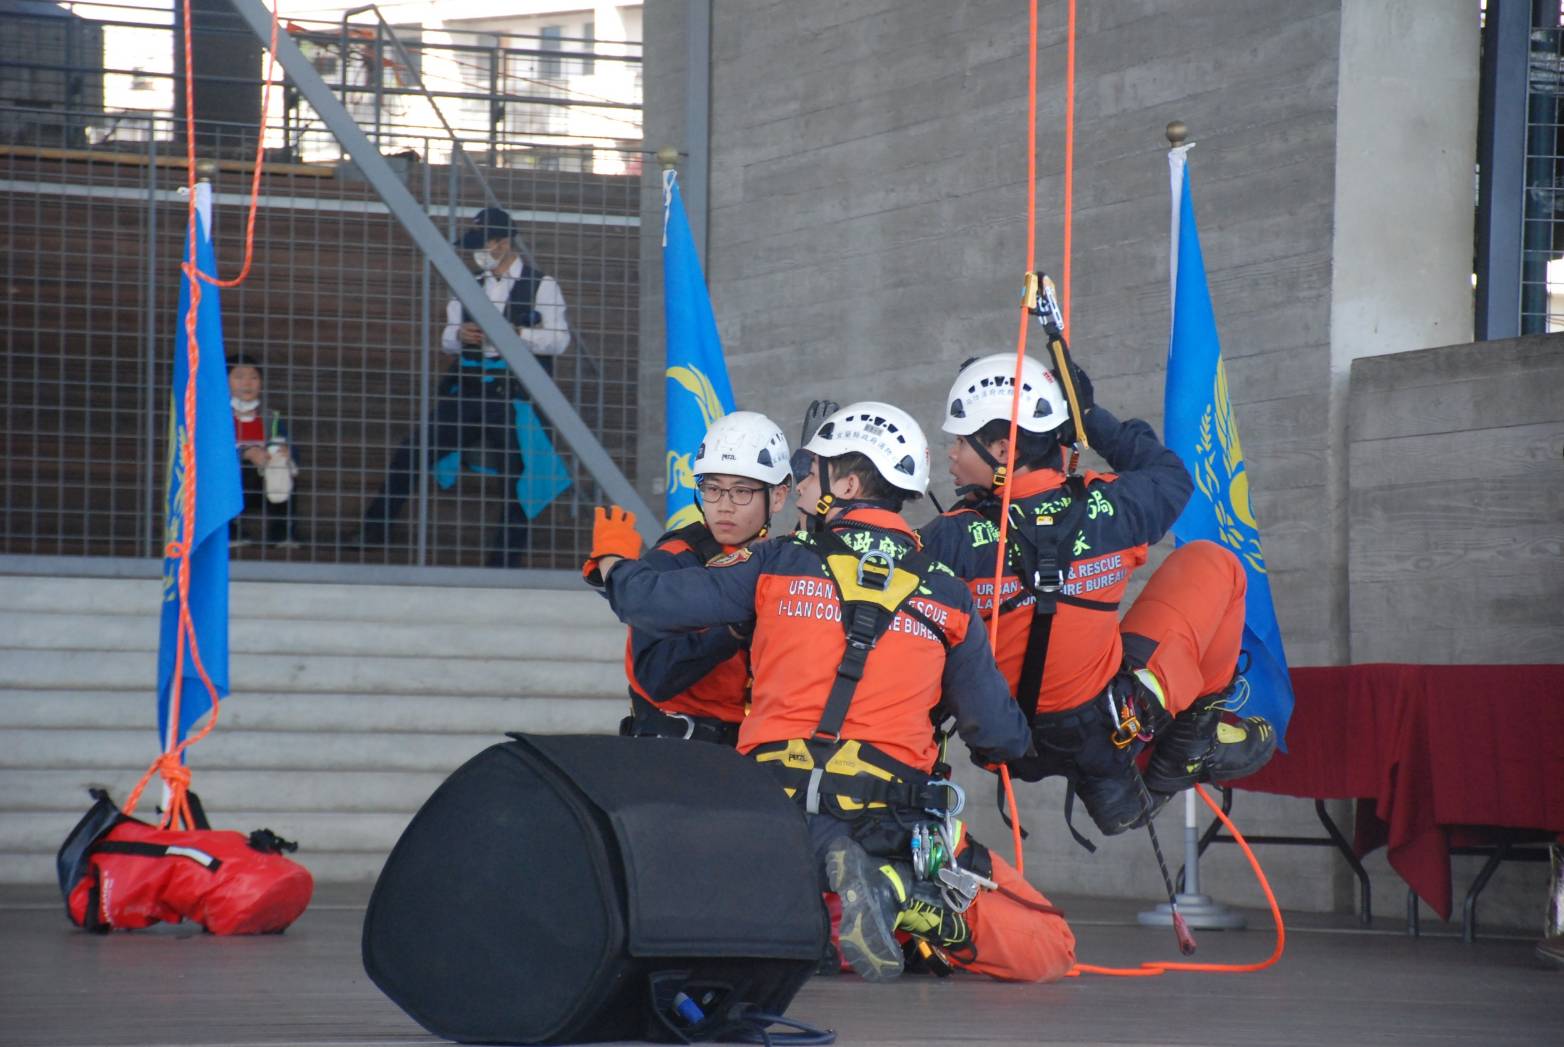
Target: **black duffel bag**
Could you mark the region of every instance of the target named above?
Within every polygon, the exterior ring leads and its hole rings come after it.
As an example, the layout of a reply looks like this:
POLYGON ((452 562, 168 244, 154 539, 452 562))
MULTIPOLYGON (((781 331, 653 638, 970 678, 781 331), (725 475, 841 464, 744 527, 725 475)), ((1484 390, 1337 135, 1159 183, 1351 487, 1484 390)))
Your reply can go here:
POLYGON ((442 1038, 475 1043, 567 1043, 622 1039, 689 1041, 738 1035, 754 1011, 780 1015, 814 969, 825 945, 823 908, 802 816, 765 769, 723 747, 656 739, 512 734, 512 741, 486 749, 452 774, 419 810, 391 853, 372 893, 361 946, 366 970, 374 983, 423 1027, 442 1038))

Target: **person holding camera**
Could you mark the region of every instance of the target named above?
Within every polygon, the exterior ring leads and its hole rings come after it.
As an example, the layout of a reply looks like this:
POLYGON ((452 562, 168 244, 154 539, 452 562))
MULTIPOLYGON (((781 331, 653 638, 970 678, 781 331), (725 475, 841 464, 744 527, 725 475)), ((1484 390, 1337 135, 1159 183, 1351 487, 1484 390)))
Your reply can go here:
MULTIPOLYGON (((486 559, 489 567, 519 567, 527 543, 527 516, 514 493, 525 467, 517 432, 517 413, 528 397, 507 362, 455 296, 449 300, 439 350, 453 360, 440 382, 430 421, 429 465, 455 452, 476 461, 478 471, 502 476, 507 497, 486 559)), ((491 206, 478 212, 458 243, 472 254, 484 292, 547 372, 552 374, 553 358, 565 352, 571 341, 564 298, 556 279, 536 269, 521 253, 514 223, 506 211, 491 206)), ((381 490, 365 511, 359 545, 384 546, 412 488, 415 434, 409 434, 392 458, 381 490)))

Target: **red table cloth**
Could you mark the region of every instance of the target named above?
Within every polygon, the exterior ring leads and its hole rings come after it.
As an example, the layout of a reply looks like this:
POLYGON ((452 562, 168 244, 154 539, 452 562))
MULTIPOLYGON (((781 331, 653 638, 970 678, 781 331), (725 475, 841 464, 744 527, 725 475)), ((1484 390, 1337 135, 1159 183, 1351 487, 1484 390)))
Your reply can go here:
POLYGON ((1235 783, 1239 788, 1315 799, 1359 799, 1355 846, 1359 856, 1385 844, 1390 865, 1445 920, 1451 915, 1450 846, 1473 839, 1468 830, 1478 827, 1564 833, 1564 665, 1366 665, 1292 669, 1296 703, 1286 739, 1288 751, 1277 755, 1260 773, 1235 783))

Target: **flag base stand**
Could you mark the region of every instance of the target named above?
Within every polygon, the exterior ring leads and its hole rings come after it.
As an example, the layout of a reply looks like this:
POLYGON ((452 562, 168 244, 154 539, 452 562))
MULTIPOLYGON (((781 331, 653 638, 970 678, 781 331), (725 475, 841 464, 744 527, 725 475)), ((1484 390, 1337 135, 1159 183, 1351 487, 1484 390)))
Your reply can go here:
MULTIPOLYGON (((1187 890, 1174 896, 1178 912, 1191 929, 1240 930, 1247 928, 1247 918, 1229 907, 1200 892, 1198 867, 1199 853, 1197 812, 1195 791, 1191 789, 1185 792, 1185 883, 1187 890)), ((1171 926, 1173 922, 1173 908, 1168 902, 1137 914, 1137 922, 1144 926, 1171 926)))
MULTIPOLYGON (((1247 918, 1241 914, 1203 894, 1178 894, 1176 898, 1179 913, 1191 929, 1241 930, 1247 928, 1247 918)), ((1152 909, 1140 912, 1137 916, 1138 923, 1144 926, 1172 926, 1172 908, 1166 901, 1152 909)))

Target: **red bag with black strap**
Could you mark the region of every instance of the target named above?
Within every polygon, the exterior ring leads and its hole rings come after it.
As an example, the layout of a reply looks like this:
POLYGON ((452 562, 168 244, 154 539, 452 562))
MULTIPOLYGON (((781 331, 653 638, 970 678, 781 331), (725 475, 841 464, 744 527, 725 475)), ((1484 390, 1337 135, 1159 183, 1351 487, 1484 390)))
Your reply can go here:
POLYGON ((307 907, 314 887, 310 872, 281 853, 298 847, 264 829, 250 834, 209 829, 195 794, 188 794, 199 829, 183 831, 162 829, 123 814, 104 791, 91 790, 96 803, 70 833, 57 856, 57 875, 69 918, 77 925, 95 932, 144 928, 159 922, 177 923, 188 919, 219 935, 277 933, 289 926, 307 907))

